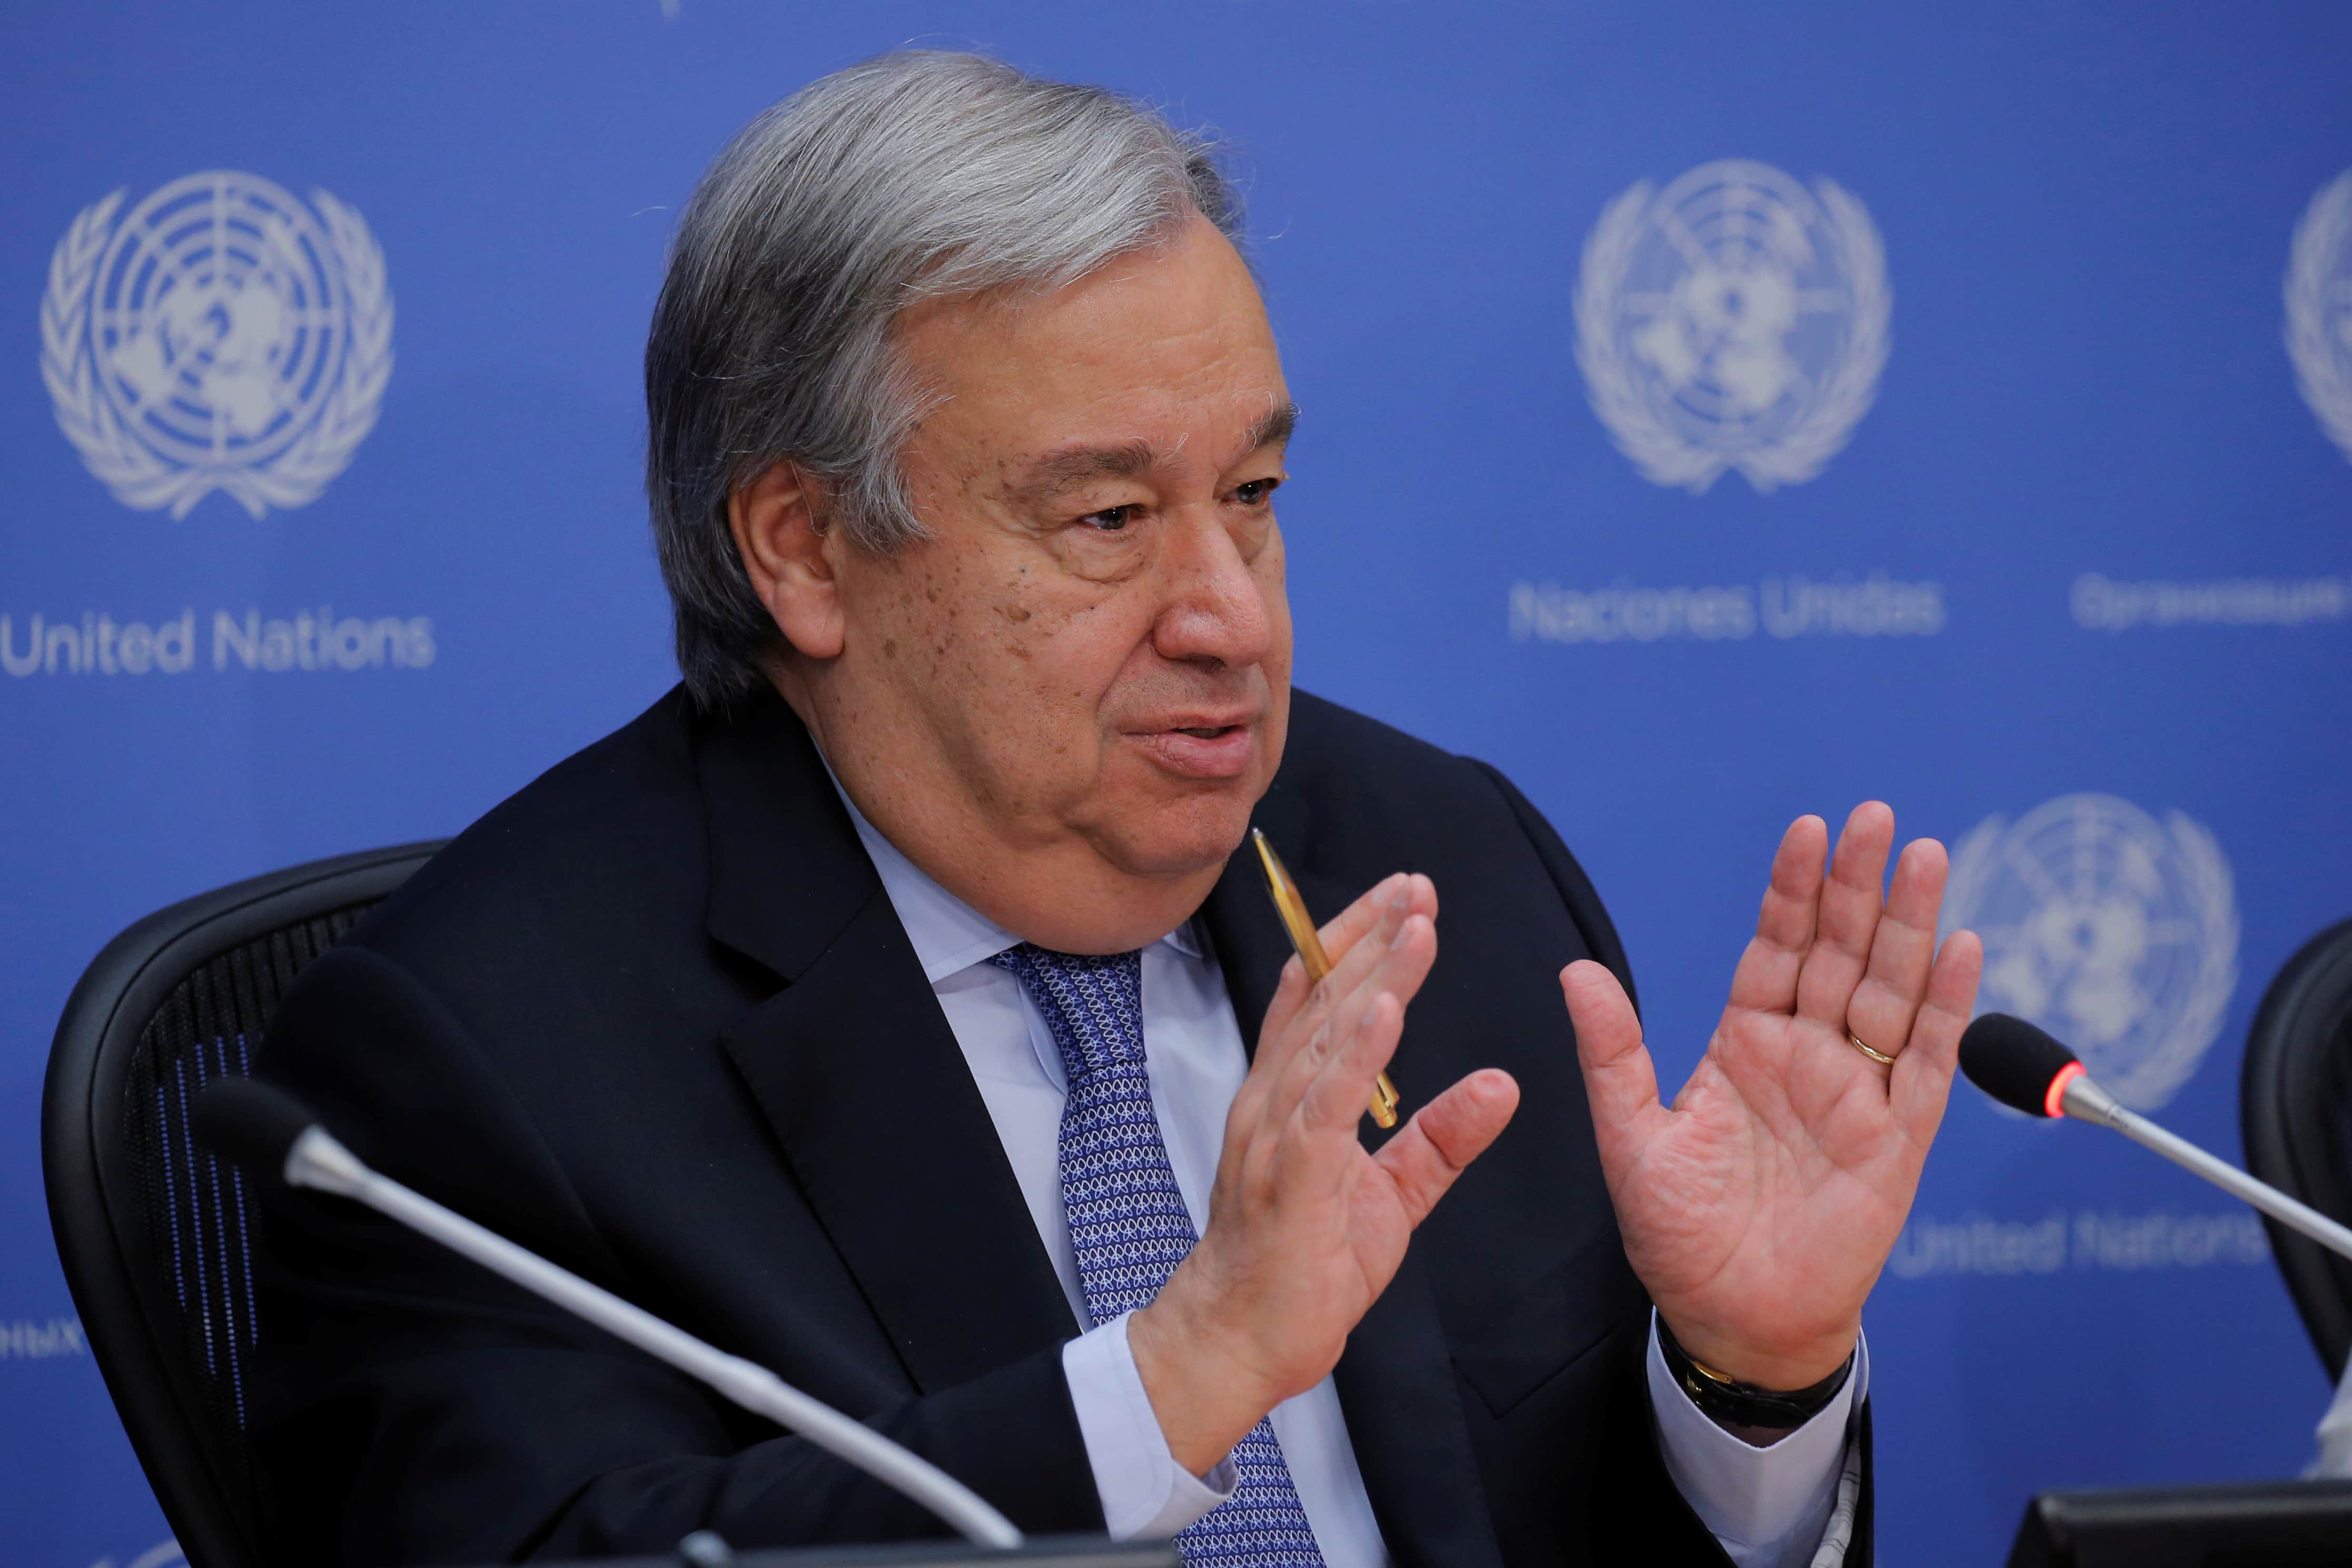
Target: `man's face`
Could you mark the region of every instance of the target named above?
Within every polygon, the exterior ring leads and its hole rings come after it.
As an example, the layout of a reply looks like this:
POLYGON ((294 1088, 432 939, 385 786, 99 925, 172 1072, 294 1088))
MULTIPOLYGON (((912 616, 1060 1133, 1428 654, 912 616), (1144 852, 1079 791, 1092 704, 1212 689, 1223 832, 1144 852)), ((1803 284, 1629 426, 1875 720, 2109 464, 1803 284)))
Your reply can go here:
POLYGON ((1179 920, 1213 882, 1279 763, 1286 726, 1291 632, 1272 496, 1281 481, 1292 408, 1263 307, 1244 265, 1211 224, 1196 218, 1174 240, 1055 293, 920 307, 899 323, 898 343, 918 383, 941 399, 904 453, 904 475, 930 538, 886 559, 835 546, 843 651, 816 677, 830 688, 819 735, 859 805, 926 870, 1024 935, 1031 873, 1186 884, 1179 920))

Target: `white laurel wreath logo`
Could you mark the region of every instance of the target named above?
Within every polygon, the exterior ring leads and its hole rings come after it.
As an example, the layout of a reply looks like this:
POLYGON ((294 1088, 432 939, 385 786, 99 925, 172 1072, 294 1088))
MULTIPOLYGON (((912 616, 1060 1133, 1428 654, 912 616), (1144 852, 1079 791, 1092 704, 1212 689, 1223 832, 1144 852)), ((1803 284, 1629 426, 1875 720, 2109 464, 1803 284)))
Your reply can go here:
POLYGON ((2352 276, 2335 272, 2352 233, 2352 171, 2346 172, 2316 194, 2297 225, 2292 241, 2290 267, 2284 280, 2285 342, 2300 391, 2326 434, 2352 462, 2352 377, 2347 377, 2347 363, 2352 354, 2329 342, 2329 290, 2352 288, 2352 276))
POLYGON ((1813 188, 1839 248, 1852 303, 1847 350, 1794 424, 1777 441, 1733 452, 1696 446, 1677 434, 1644 396, 1639 379, 1615 342, 1614 311, 1656 191, 1649 181, 1639 182, 1606 205, 1584 248, 1574 305, 1578 364, 1587 382, 1589 401, 1621 451, 1654 483, 1704 493, 1727 467, 1736 467, 1759 493, 1811 479, 1849 443, 1853 431, 1872 405, 1890 345, 1891 298, 1883 246, 1863 203, 1832 182, 1818 177, 1813 188))
MULTIPOLYGON (((2149 1112, 2164 1106, 2194 1072, 2219 1035, 2226 1009, 2240 977, 2237 958, 2242 927, 2235 905, 2233 878, 2215 837, 2186 814, 2175 809, 2162 821, 2187 888, 2189 916, 2196 921, 2197 970, 2167 1030, 2126 1068, 2102 1067, 2100 1084, 2130 1107, 2149 1112)), ((2011 822, 1994 814, 1964 836, 1950 851, 1942 934, 1971 926, 1981 913, 1992 879, 2006 857, 2011 822)), ((1993 1010, 1987 1000, 1979 999, 1978 1013, 1993 1010)))
POLYGON ((257 520, 270 506, 293 509, 314 500, 347 466, 375 423, 394 363, 391 343, 394 315, 382 250, 359 214, 325 191, 313 189, 311 202, 340 263, 347 307, 345 359, 333 391, 295 441, 268 460, 231 467, 181 464, 158 452, 128 426, 104 393, 89 327, 100 263, 113 235, 113 218, 127 192, 120 189, 81 212, 54 251, 41 312, 41 369, 62 432, 79 452, 87 467, 125 505, 141 510, 168 509, 176 521, 215 488, 230 494, 257 520))

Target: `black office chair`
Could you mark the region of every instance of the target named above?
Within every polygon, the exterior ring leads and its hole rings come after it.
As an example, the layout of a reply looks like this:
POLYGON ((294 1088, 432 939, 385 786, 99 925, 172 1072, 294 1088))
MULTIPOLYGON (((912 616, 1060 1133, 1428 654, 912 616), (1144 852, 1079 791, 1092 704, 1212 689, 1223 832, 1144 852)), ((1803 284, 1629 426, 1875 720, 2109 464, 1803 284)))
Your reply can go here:
POLYGON ((245 1433, 245 1360, 257 1338, 246 1227, 253 1208, 241 1176, 189 1143, 188 1109, 205 1082, 225 1073, 245 1073, 279 999, 297 974, 441 847, 421 842, 315 862, 207 893, 145 918, 107 945, 72 993, 55 1038, 43 1096, 43 1163, 53 1230, 86 1336, 150 1482, 193 1568, 251 1568, 259 1563, 256 1488, 245 1433))
MULTIPOLYGON (((2255 1175, 2340 1222, 2352 1223, 2352 921, 2346 921, 2312 939, 2286 964, 2265 994, 2251 1031, 2242 1075, 2242 1126, 2248 1167, 2255 1175)), ((2279 1267, 2331 1380, 2340 1379, 2352 1344, 2352 1263, 2265 1218, 2279 1267)))

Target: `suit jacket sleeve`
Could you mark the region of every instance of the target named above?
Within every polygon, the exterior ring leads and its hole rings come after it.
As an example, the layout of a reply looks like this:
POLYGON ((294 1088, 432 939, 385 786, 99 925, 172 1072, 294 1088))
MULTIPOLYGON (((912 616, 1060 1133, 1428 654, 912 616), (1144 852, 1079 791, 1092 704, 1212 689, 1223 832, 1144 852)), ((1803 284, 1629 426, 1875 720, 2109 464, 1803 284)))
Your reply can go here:
MULTIPOLYGON (((710 1527, 739 1547, 937 1535, 945 1529, 893 1492, 667 1368, 352 1203, 323 1195, 288 1192, 268 1203, 257 1270, 264 1342, 256 1359, 252 1433, 283 1562, 416 1564, 667 1551, 688 1531, 710 1527)), ((285 998, 258 1071, 299 1096, 364 1160, 629 1300, 675 1312, 602 1245, 588 1207, 458 1020, 414 977, 379 953, 346 946, 311 965, 285 998)), ((1028 1531, 1099 1531, 1101 1515, 1056 1347, 956 1386, 853 1413, 971 1485, 1028 1531)))

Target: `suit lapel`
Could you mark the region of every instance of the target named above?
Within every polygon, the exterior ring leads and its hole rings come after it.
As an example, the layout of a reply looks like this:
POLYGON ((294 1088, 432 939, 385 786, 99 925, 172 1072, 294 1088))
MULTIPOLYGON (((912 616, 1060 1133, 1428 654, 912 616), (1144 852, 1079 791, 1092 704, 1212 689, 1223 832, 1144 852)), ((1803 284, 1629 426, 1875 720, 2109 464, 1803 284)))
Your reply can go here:
MULTIPOLYGON (((1396 1277, 1351 1334, 1334 1376, 1351 1444, 1391 1557, 1400 1568, 1499 1568, 1501 1559, 1472 1449, 1451 1354, 1419 1251, 1410 1249, 1396 1277)), ((1230 861, 1202 913, 1247 1049, 1255 1056, 1258 1029, 1290 949, 1251 845, 1245 841, 1230 861)), ((1254 817, 1290 868, 1318 923, 1327 921, 1362 892, 1321 874, 1315 866, 1304 804, 1279 774, 1254 817)), ((1409 1061, 1417 1021, 1424 1031, 1431 1022, 1411 1015, 1392 1072, 1402 1087, 1412 1080, 1409 1061)), ((1367 1118, 1360 1126, 1369 1148, 1385 1139, 1367 1118)))
MULTIPOLYGON (((1246 841, 1229 861, 1202 913, 1239 1027, 1245 1050, 1254 1062, 1260 1026, 1279 982, 1281 970, 1291 951, 1285 930, 1268 895, 1254 849, 1246 841)), ((1288 852, 1278 842, 1276 848, 1289 861, 1288 852)))
POLYGON ((710 935, 775 973, 784 987, 727 1030, 722 1042, 761 1109, 802 1189, 920 1389, 928 1393, 965 1381, 1070 1337, 1077 1328, 967 1064, 903 929, 804 729, 781 702, 705 733, 698 758, 711 852, 710 935))

